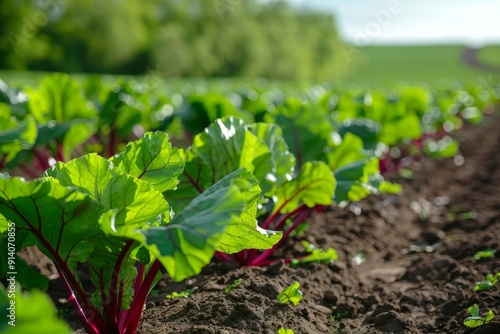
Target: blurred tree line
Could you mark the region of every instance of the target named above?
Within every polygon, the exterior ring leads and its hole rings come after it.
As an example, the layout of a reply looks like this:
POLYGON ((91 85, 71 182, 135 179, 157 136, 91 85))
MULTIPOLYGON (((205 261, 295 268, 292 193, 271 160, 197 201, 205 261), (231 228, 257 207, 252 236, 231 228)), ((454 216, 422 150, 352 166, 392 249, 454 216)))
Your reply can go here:
POLYGON ((337 32, 333 16, 329 14, 294 8, 284 1, 229 0, 1 0, 0 5, 0 68, 97 73, 141 74, 153 69, 172 76, 220 77, 237 76, 250 78, 263 77, 282 79, 332 79, 346 67, 348 60, 342 52, 340 39, 337 32))

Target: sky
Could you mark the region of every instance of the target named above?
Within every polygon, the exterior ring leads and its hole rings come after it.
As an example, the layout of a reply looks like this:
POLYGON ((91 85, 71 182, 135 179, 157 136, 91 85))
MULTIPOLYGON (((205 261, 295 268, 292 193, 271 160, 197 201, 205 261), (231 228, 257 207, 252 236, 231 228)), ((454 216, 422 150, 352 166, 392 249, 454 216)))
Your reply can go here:
POLYGON ((299 6, 308 6, 331 11, 336 14, 337 22, 341 34, 345 40, 356 45, 361 46, 389 44, 464 44, 474 46, 482 46, 486 44, 500 44, 500 0, 494 0, 287 0, 299 6))

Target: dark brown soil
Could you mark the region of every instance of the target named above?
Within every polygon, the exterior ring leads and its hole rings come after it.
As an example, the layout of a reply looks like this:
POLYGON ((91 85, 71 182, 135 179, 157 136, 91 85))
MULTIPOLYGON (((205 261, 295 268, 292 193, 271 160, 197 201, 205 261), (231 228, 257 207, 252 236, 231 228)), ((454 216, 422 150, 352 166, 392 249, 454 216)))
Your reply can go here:
MULTIPOLYGON (((415 172, 412 180, 393 175, 392 180, 404 184, 404 194, 397 196, 384 196, 372 197, 344 208, 334 207, 325 213, 314 216, 303 238, 323 248, 333 247, 339 252, 339 261, 333 264, 310 264, 295 268, 281 264, 267 268, 232 268, 219 263, 210 264, 199 277, 176 284, 163 279, 157 289, 158 295, 150 297, 139 333, 276 333, 281 326, 301 333, 500 333, 500 323, 491 323, 475 331, 467 329, 462 323, 469 306, 478 303, 482 312, 490 309, 500 314, 500 284, 487 291, 479 293, 474 292, 474 284, 487 274, 500 272, 500 252, 496 258, 473 261, 472 255, 483 249, 500 249, 500 120, 487 119, 483 125, 467 128, 458 133, 465 164, 457 166, 452 159, 439 161, 426 160, 413 166, 415 172), (298 306, 276 304, 276 298, 281 289, 295 281, 300 282, 304 297, 298 306), (199 287, 189 298, 166 299, 166 294, 192 287, 199 287), (227 294, 222 291, 237 278, 243 278, 242 283, 227 294)), ((50 291, 62 312, 70 309, 60 288, 58 280, 54 280, 50 291)), ((288 245, 284 252, 290 255, 302 250, 298 239, 288 245)), ((50 268, 45 268, 47 274, 51 274, 50 268)), ((71 310, 66 317, 72 319, 71 310)))

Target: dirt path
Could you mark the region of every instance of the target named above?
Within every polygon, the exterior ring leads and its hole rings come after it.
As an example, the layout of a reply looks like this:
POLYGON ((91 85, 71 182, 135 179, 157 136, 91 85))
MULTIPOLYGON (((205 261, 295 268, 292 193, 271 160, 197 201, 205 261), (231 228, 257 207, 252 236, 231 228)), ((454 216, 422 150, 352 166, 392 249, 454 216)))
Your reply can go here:
POLYGON ((492 73, 500 73, 500 66, 497 66, 481 62, 478 56, 481 48, 466 47, 461 55, 461 61, 467 65, 474 68, 492 73))

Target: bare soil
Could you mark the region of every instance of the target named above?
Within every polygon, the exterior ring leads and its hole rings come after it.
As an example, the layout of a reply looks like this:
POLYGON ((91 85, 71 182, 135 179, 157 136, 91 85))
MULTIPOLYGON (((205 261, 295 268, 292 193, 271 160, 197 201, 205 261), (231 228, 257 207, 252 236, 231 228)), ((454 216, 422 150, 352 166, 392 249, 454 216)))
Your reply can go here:
MULTIPOLYGON (((294 239, 284 247, 282 255, 299 255, 303 250, 299 240, 305 239, 322 248, 334 247, 339 252, 339 260, 332 264, 309 264, 294 268, 284 263, 264 268, 236 268, 215 262, 206 267, 201 275, 181 283, 172 283, 166 276, 156 289, 156 295, 150 296, 139 333, 276 333, 280 327, 290 328, 296 333, 500 333, 498 320, 473 331, 462 325, 469 306, 478 303, 481 311, 493 310, 500 319, 500 285, 481 293, 474 292, 474 282, 484 280, 486 274, 500 272, 500 253, 494 258, 473 261, 472 255, 483 249, 500 249, 500 119, 488 118, 482 125, 466 128, 457 133, 465 163, 451 159, 436 161, 427 159, 413 166, 414 178, 406 179, 394 174, 389 178, 404 185, 404 193, 396 196, 375 196, 343 208, 331 207, 327 212, 315 215, 309 222, 309 228, 302 237, 294 239), (299 281, 304 298, 297 306, 276 304, 276 297, 281 290, 295 281, 299 281), (199 289, 188 298, 167 299, 166 295, 194 287, 199 289), (240 285, 228 293, 222 291, 237 278, 244 279, 240 285)), ((68 303, 58 279, 53 279, 49 291, 58 307, 78 333, 83 333, 68 303)), ((48 275, 54 275, 54 269, 35 252, 25 254, 48 275)))

